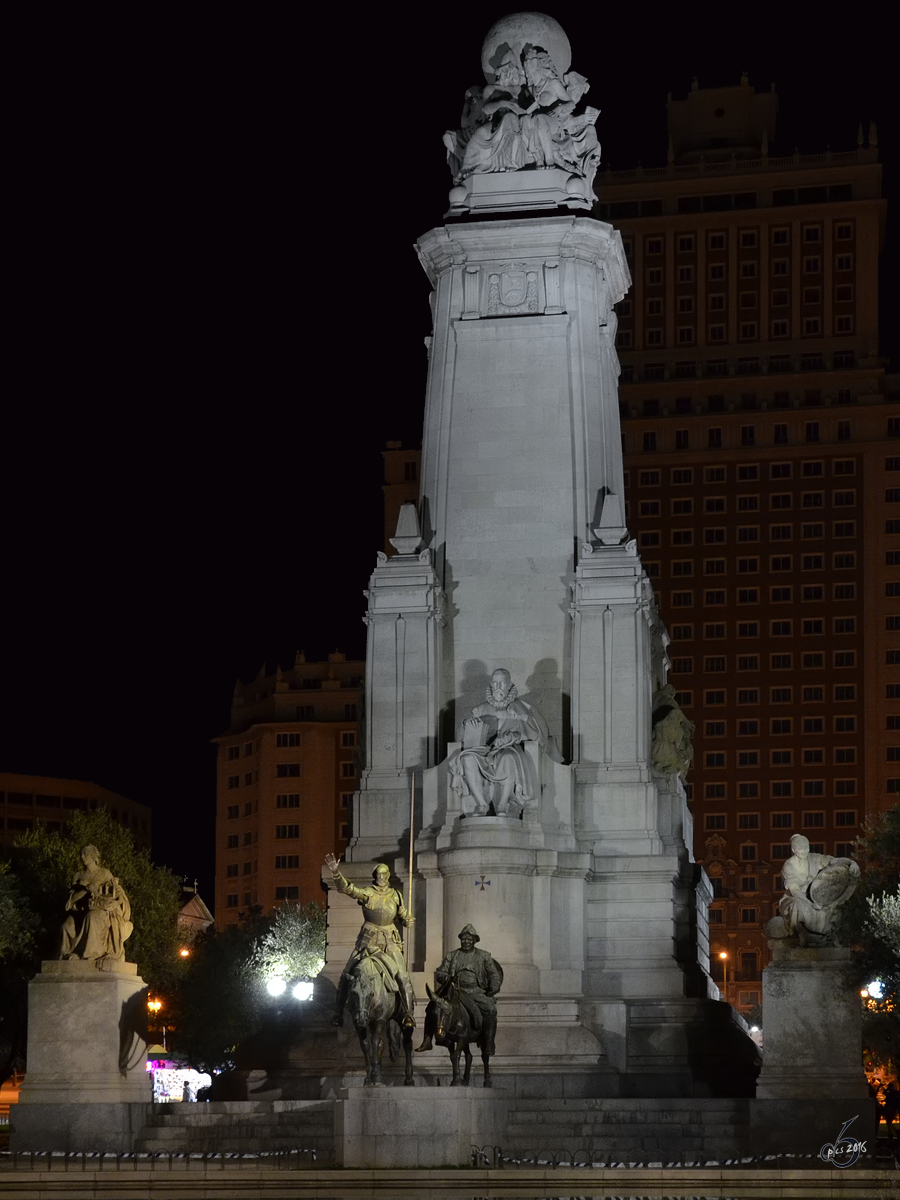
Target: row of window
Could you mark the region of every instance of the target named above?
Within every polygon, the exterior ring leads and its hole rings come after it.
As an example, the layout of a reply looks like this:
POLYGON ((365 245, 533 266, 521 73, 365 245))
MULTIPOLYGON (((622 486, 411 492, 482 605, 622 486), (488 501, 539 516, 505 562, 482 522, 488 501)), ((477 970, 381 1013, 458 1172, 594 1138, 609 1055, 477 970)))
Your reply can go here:
MULTIPOLYGON (((728 543, 728 527, 706 526, 703 530, 702 545, 724 545, 728 543)), ((733 527, 737 542, 747 544, 760 542, 762 529, 759 525, 733 527)), ((767 536, 770 541, 792 541, 794 537, 794 528, 792 524, 768 525, 767 536)), ((639 543, 642 549, 658 547, 662 545, 663 534, 662 530, 644 530, 639 535, 639 543)), ((800 536, 804 539, 819 540, 825 538, 825 524, 821 522, 812 522, 801 526, 800 536)), ((673 546, 687 547, 695 544, 693 528, 671 531, 670 541, 673 546)), ((833 525, 832 536, 837 537, 856 537, 855 522, 838 522, 833 525)), ((807 507, 812 508, 819 507, 811 502, 807 507)), ((792 566, 778 569, 791 570, 792 566)))
MULTIPOLYGON (((276 734, 276 748, 296 748, 300 746, 300 732, 281 732, 276 734)), ((238 744, 227 747, 227 757, 230 762, 243 756, 248 757, 254 753, 254 742, 247 742, 242 745, 238 744)), ((341 748, 354 748, 357 743, 357 736, 355 731, 342 731, 340 741, 341 748)), ((258 741, 255 745, 258 751, 259 745, 258 741)))
MULTIPOLYGON (((674 362, 674 370, 664 363, 646 363, 642 369, 642 378, 648 382, 669 379, 696 379, 701 372, 708 377, 720 377, 735 373, 739 376, 757 376, 767 372, 771 375, 796 372, 820 372, 832 367, 839 370, 856 366, 856 353, 851 349, 830 351, 827 357, 822 351, 808 351, 801 354, 772 354, 763 359, 759 357, 738 357, 730 362, 726 359, 710 359, 700 365, 695 361, 674 362)), ((790 393, 775 391, 770 404, 770 408, 791 408, 790 393)), ((622 364, 622 383, 635 382, 635 364, 622 364)), ((850 390, 838 390, 838 404, 849 404, 854 402, 850 390)), ((821 404, 821 395, 806 394, 805 404, 821 404)), ((724 411, 724 406, 716 410, 708 405, 709 411, 724 411)), ((676 411, 690 411, 678 409, 676 400, 676 411)))
MULTIPOLYGON (((647 348, 661 348, 667 344, 664 329, 660 327, 645 328, 643 335, 643 346, 647 348)), ((698 339, 695 325, 681 325, 676 327, 675 334, 676 344, 680 346, 694 346, 698 339)), ((772 339, 788 339, 792 336, 790 321, 786 318, 775 318, 770 322, 769 335, 772 339)), ((738 339, 744 341, 757 341, 760 336, 760 326, 756 320, 740 321, 738 328, 738 339)), ((802 317, 802 337, 820 337, 823 333, 823 320, 818 316, 802 317)), ((833 318, 834 335, 853 334, 855 326, 853 314, 839 314, 833 318)), ((616 337, 616 347, 625 350, 637 348, 637 341, 631 329, 618 329, 616 337)), ((727 330, 725 324, 711 323, 706 328, 706 338, 711 343, 727 341, 727 330)), ((691 308, 682 308, 679 312, 691 312, 691 308)))
MULTIPOLYGON (((792 479, 796 468, 797 478, 810 479, 823 477, 826 473, 826 460, 812 459, 795 462, 789 460, 769 463, 768 479, 785 480, 792 479)), ((668 482, 675 486, 686 486, 701 482, 700 472, 691 467, 677 467, 670 470, 668 482)), ((702 484, 724 484, 728 482, 728 468, 724 463, 703 468, 702 484)), ((639 488, 663 486, 662 471, 653 467, 637 471, 637 484, 639 488)), ((735 482, 752 483, 760 480, 760 464, 738 464, 735 474, 735 482)), ((831 474, 835 476, 851 476, 856 474, 856 459, 833 459, 831 463, 831 474)), ((900 456, 891 455, 884 458, 884 470, 889 473, 900 471, 900 456)), ((676 437, 689 438, 689 430, 675 430, 676 437)), ((630 472, 625 471, 624 482, 627 490, 631 485, 630 472)), ((720 428, 707 429, 707 435, 722 433, 720 428)), ((692 503, 689 497, 679 498, 679 504, 692 503)), ((693 507, 673 511, 692 512, 693 507)), ((754 426, 747 426, 740 429, 756 430, 754 426)), ((788 427, 776 424, 775 430, 788 427)), ((658 431, 646 431, 656 437, 658 431)))
MULTIPOLYGON (((680 254, 696 253, 699 236, 692 232, 674 234, 674 248, 680 254)), ((743 250, 756 249, 759 244, 759 230, 755 228, 737 230, 737 246, 743 250)), ((811 245, 820 243, 823 239, 823 227, 820 223, 802 226, 800 237, 804 244, 811 245)), ((787 246, 791 244, 791 226, 776 226, 769 229, 771 246, 787 246)), ((707 248, 711 251, 721 251, 727 248, 729 234, 727 230, 707 232, 707 248)), ((644 240, 644 252, 649 256, 661 255, 664 251, 665 235, 647 235, 644 240)), ((835 224, 833 236, 836 241, 852 241, 854 234, 854 224, 850 221, 842 221, 835 224)), ((624 241, 626 256, 633 256, 634 240, 629 238, 624 241)))
MULTIPOLYGON (((761 766, 763 757, 758 749, 738 751, 735 757, 737 767, 743 769, 755 769, 761 766)), ((794 749, 769 750, 769 764, 775 767, 790 767, 795 765, 794 749)), ((832 761, 837 765, 854 765, 857 760, 857 747, 834 747, 832 751, 832 761)), ((798 762, 801 758, 804 765, 825 765, 826 751, 822 746, 817 748, 804 748, 798 757, 798 762)), ((740 788, 755 786, 750 783, 742 783, 740 788)), ((888 761, 899 761, 889 757, 888 761)), ((707 736, 719 736, 715 734, 707 736)))
MULTIPOLYGON (((791 686, 770 687, 768 696, 769 702, 773 704, 793 703, 795 698, 802 700, 803 704, 824 703, 826 699, 826 688, 820 684, 796 689, 791 686)), ((831 699, 837 703, 848 703, 857 701, 857 690, 854 684, 834 684, 831 689, 831 699)), ((741 705, 759 705, 764 693, 760 688, 738 688, 735 694, 736 704, 741 705)), ((693 668, 693 659, 678 659, 679 669, 683 666, 689 673, 693 668)), ((673 662, 673 671, 677 669, 673 662)))
MULTIPOLYGON (((790 829, 794 827, 795 815, 793 811, 778 811, 769 814, 770 827, 774 829, 790 829)), ((737 813, 736 824, 737 830, 757 830, 762 828, 760 812, 737 813)), ((835 827, 849 828, 858 826, 858 812, 854 810, 836 810, 832 815, 835 827)), ((707 813, 704 819, 704 829, 708 831, 725 831, 728 827, 728 813, 707 813)), ((801 820, 804 828, 823 828, 826 823, 826 814, 820 810, 801 813, 801 820)))
MULTIPOLYGON (((769 588, 769 601, 773 604, 793 603, 795 598, 804 603, 821 602, 826 598, 826 586, 819 584, 809 584, 798 588, 796 596, 792 585, 769 588)), ((856 599, 856 584, 832 584, 830 596, 835 601, 850 601, 856 599)), ((735 590, 735 602, 739 605, 751 605, 760 603, 760 588, 740 588, 735 590)), ((692 561, 675 561, 669 564, 673 579, 690 577, 694 574, 692 561)), ((722 638, 726 636, 725 626, 720 624, 705 624, 703 636, 707 638, 722 638)), ((671 594, 673 607, 692 607, 693 599, 674 599, 690 595, 689 593, 676 592, 671 594)), ((725 603, 722 592, 704 592, 704 604, 717 605, 725 603)), ((705 574, 725 574, 715 570, 715 559, 704 562, 705 574)), ((893 583, 886 585, 886 595, 892 597, 899 594, 893 583)), ((652 579, 659 576, 658 570, 647 570, 648 577, 652 579)), ((897 629, 896 624, 889 624, 888 629, 897 629)), ((657 569, 659 564, 652 564, 657 569)))
MULTIPOLYGON (((776 780, 769 783, 769 796, 774 799, 792 798, 795 794, 794 780, 776 780)), ((723 782, 712 782, 704 785, 704 800, 724 800, 727 796, 727 784, 723 782)), ((853 796, 857 794, 856 779, 834 780, 835 786, 834 796, 853 796)), ((761 799, 759 784, 754 781, 739 784, 738 799, 761 799)), ((804 784, 803 797, 825 796, 825 780, 806 780, 804 784)), ((715 762, 713 766, 723 766, 726 764, 715 762)), ((724 757, 724 755, 717 755, 713 758, 724 757)))
MULTIPOLYGON (((768 559, 768 570, 774 573, 792 572, 796 565, 802 572, 817 572, 825 569, 829 557, 821 553, 805 553, 795 556, 791 553, 770 555, 768 559)), ((728 558, 702 558, 696 565, 703 568, 696 573, 706 576, 728 576, 728 558)), ((856 552, 841 551, 831 553, 829 566, 836 571, 847 571, 856 569, 856 552)), ((673 559, 668 562, 669 572, 673 578, 695 576, 695 559, 673 559)), ((760 573, 760 558, 756 555, 736 558, 733 564, 738 574, 751 575, 760 573)), ((824 525, 820 523, 802 524, 800 534, 802 540, 818 541, 824 539, 824 525)), ((659 563, 647 561, 643 566, 649 577, 659 573, 659 563)), ((678 540, 672 540, 672 546, 691 545, 683 537, 684 531, 677 530, 678 540)), ((887 582, 885 595, 890 596, 896 594, 892 581, 887 582)), ((834 594, 836 599, 853 599, 852 592, 834 594)), ((791 595, 771 596, 779 601, 790 600, 791 595)), ((794 540, 790 537, 779 536, 773 540, 783 541, 794 540)), ((804 594, 804 599, 815 599, 815 594, 804 594)), ((803 588, 822 586, 817 584, 803 584, 803 588)), ((853 588, 853 583, 835 586, 853 588)), ((659 545, 659 540, 648 545, 659 545)))
MULTIPOLYGON (((709 292, 707 296, 707 307, 710 312, 722 312, 727 310, 727 292, 709 292)), ((807 306, 819 306, 822 302, 823 289, 819 286, 802 288, 802 303, 807 306)), ((851 303, 854 298, 854 284, 844 283, 835 285, 833 294, 836 303, 851 303)), ((770 294, 772 308, 785 308, 790 306, 791 294, 788 288, 774 288, 770 294)), ((738 306, 742 309, 754 309, 758 307, 760 295, 758 290, 738 292, 738 306)), ((646 316, 662 316, 664 312, 664 298, 659 296, 646 298, 644 308, 646 316)), ((676 296, 676 311, 680 314, 690 314, 696 311, 695 297, 691 295, 676 296)), ((628 319, 632 314, 631 302, 625 299, 616 307, 620 319, 628 319)))
MULTIPOLYGON (((801 263, 802 273, 806 275, 820 275, 823 271, 824 255, 817 253, 803 255, 801 263)), ((728 277, 728 264, 724 260, 707 263, 706 280, 712 283, 725 282, 728 277)), ((697 283, 698 273, 693 264, 680 264, 675 266, 675 278, 678 284, 689 285, 697 283)), ((757 279, 760 275, 759 264, 755 258, 741 260, 737 265, 738 277, 742 280, 757 279)), ((769 272, 772 277, 779 278, 791 276, 791 258, 770 258, 769 272)), ((837 273, 848 273, 854 270, 854 254, 848 251, 841 251, 834 255, 834 268, 837 273)), ((644 281, 649 286, 662 286, 664 282, 664 266, 648 266, 644 272, 644 281)))
MULTIPOLYGON (((275 773, 275 778, 299 778, 301 773, 299 763, 276 764, 275 773)), ((355 764, 350 761, 340 763, 340 774, 342 778, 353 778, 358 773, 355 764)), ((241 786, 241 776, 237 775, 227 776, 226 783, 227 790, 235 789, 241 786)), ((249 786, 258 781, 258 771, 243 774, 243 786, 249 786)))
MULTIPOLYGON (((825 718, 820 716, 802 718, 802 722, 795 722, 793 717, 769 718, 768 732, 774 736, 790 735, 796 732, 801 732, 805 735, 825 734, 825 718)), ((757 718, 737 719, 736 732, 738 736, 757 736, 761 734, 764 723, 757 718)), ((839 733, 857 732, 857 720, 855 715, 832 716, 832 731, 839 733)), ((724 767, 726 763, 724 751, 707 754, 705 765, 709 767, 724 767)), ((714 736, 725 736, 725 730, 714 736)))
MULTIPOLYGON (((768 637, 821 636, 826 633, 825 618, 803 618, 797 621, 790 619, 768 621, 768 637)), ((757 638, 763 635, 760 621, 740 621, 735 623, 734 634, 739 639, 757 638)), ((833 617, 830 631, 838 635, 848 635, 857 633, 856 617, 833 617)), ((671 592, 671 607, 681 609, 694 606, 694 596, 693 592, 671 592)), ((703 597, 703 605, 712 607, 726 604, 726 591, 705 591, 703 597)), ((886 617, 886 628, 890 631, 900 631, 900 618, 886 617)), ((721 667, 705 666, 706 670, 725 670, 721 667)), ((703 635, 707 637, 723 636, 717 632, 703 635)), ((739 599, 739 603, 754 603, 748 599, 739 599)), ((887 659, 890 665, 894 659, 887 659)))
MULTIPOLYGON (((275 890, 275 897, 276 901, 282 900, 291 900, 295 901, 299 900, 299 887, 294 885, 287 885, 285 886, 277 886, 275 890)), ((239 907, 239 898, 237 893, 231 893, 226 895, 226 908, 235 909, 239 907)), ((250 893, 244 894, 244 903, 247 907, 251 904, 250 893)))

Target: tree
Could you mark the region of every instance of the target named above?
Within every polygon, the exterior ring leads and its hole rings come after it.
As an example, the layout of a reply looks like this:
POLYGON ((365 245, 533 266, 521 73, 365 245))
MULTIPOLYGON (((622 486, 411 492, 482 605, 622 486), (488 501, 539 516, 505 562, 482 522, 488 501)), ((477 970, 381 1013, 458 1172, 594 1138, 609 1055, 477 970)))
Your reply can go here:
POLYGON ((260 1032, 272 1007, 266 988, 267 981, 276 975, 286 982, 316 977, 324 964, 325 938, 325 914, 323 906, 313 903, 304 906, 285 904, 267 918, 257 908, 244 914, 240 925, 220 932, 210 931, 195 942, 190 965, 173 998, 174 1046, 198 1071, 234 1070, 238 1047, 260 1032))

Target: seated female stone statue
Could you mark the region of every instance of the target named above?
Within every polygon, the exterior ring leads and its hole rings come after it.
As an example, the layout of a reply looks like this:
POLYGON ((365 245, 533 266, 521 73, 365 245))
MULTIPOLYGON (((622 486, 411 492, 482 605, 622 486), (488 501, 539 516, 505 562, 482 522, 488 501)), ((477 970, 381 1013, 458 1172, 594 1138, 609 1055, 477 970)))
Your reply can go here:
POLYGON ((125 956, 124 944, 133 930, 130 903, 124 890, 109 870, 100 865, 100 853, 94 845, 83 847, 81 856, 84 867, 73 878, 66 909, 69 914, 62 927, 61 959, 103 960, 123 961, 125 956))

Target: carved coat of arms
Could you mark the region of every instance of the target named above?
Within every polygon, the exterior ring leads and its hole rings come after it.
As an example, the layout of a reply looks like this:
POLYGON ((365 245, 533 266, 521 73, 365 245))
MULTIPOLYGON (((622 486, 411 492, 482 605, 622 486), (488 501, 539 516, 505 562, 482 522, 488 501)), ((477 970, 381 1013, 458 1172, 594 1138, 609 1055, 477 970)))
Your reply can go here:
POLYGON ((488 315, 509 315, 538 311, 538 295, 537 272, 526 268, 526 264, 505 264, 489 275, 488 302, 488 315))

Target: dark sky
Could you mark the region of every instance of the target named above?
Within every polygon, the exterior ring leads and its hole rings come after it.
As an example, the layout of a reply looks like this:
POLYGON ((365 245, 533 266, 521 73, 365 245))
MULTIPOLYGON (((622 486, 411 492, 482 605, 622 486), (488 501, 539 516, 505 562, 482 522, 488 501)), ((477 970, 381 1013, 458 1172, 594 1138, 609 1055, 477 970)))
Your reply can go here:
MULTIPOLYGON (((24 240, 29 267, 22 289, 24 371, 8 394, 3 442, 5 635, 0 653, 0 769, 91 779, 153 807, 156 859, 199 880, 211 899, 215 736, 227 726, 233 683, 302 649, 312 658, 338 646, 353 657, 364 654, 363 589, 381 541, 381 450, 386 439, 420 440, 429 320, 426 283, 413 251, 414 239, 442 220, 449 182, 440 135, 458 122, 465 87, 480 80, 480 41, 506 5, 478 9, 434 7, 410 21, 391 11, 207 8, 203 14, 136 18, 97 41, 80 29, 78 68, 41 62, 29 98, 41 169, 20 183, 39 235, 24 240)), ((859 121, 877 120, 887 196, 897 169, 896 103, 873 7, 842 15, 781 4, 739 9, 697 5, 661 9, 624 5, 551 7, 573 45, 573 67, 589 77, 605 166, 663 165, 666 152, 665 93, 684 97, 695 74, 703 87, 738 83, 743 69, 758 90, 776 84, 781 107, 773 154, 853 149, 859 121)), ((900 228, 889 221, 882 277, 897 275, 900 228)), ((883 353, 896 355, 896 307, 882 310, 883 353)))

